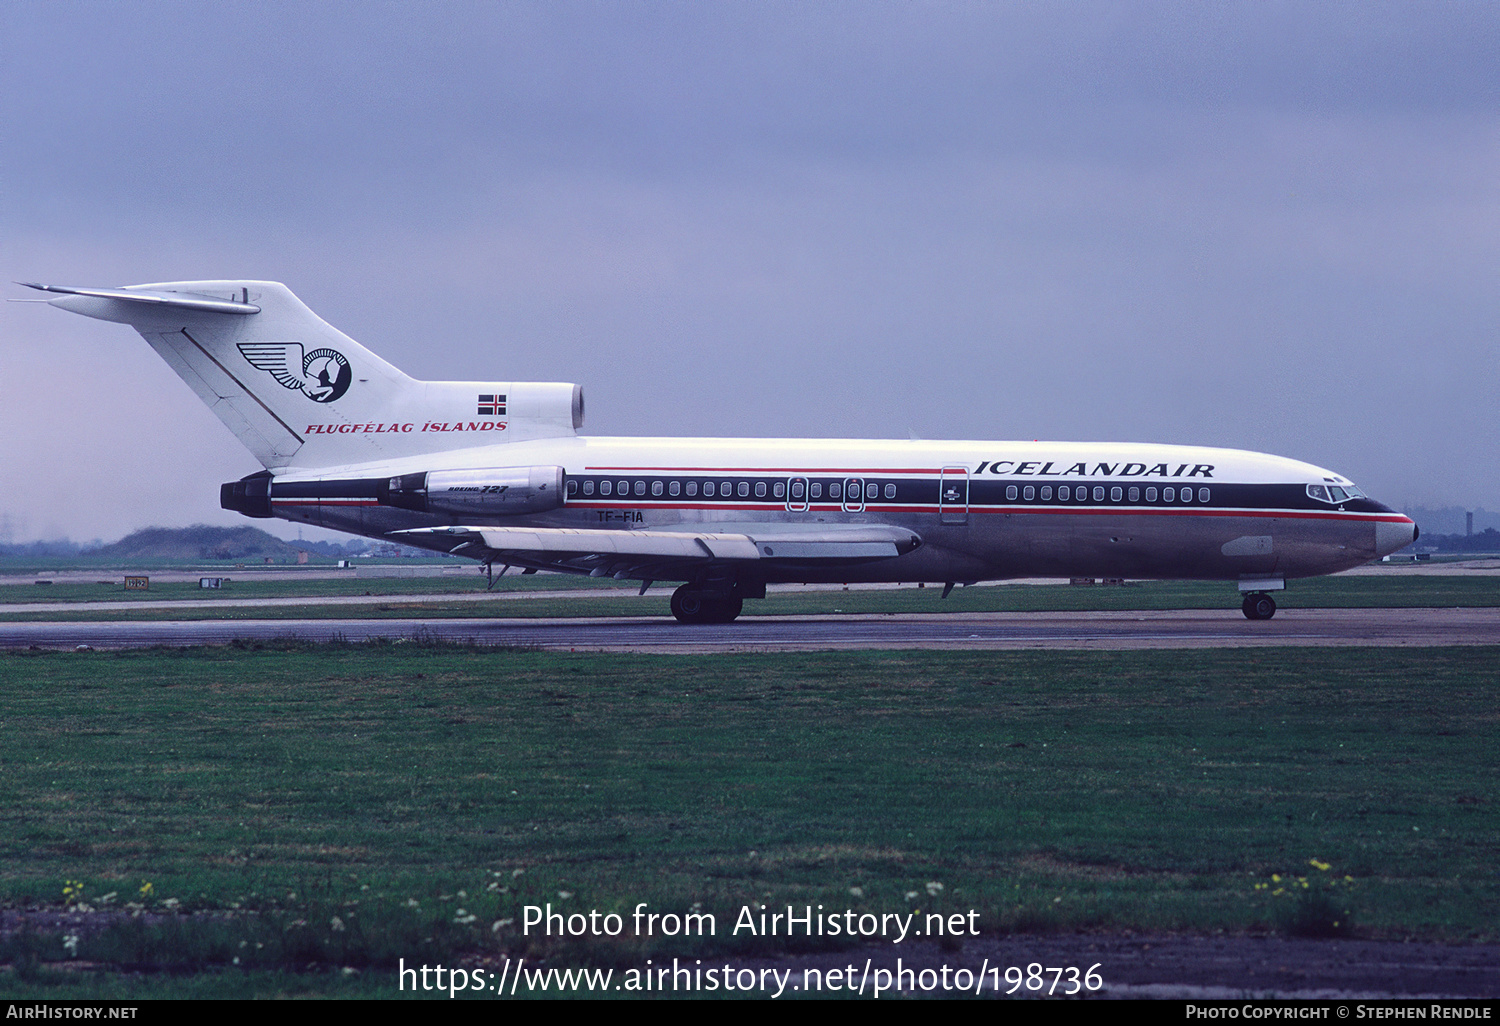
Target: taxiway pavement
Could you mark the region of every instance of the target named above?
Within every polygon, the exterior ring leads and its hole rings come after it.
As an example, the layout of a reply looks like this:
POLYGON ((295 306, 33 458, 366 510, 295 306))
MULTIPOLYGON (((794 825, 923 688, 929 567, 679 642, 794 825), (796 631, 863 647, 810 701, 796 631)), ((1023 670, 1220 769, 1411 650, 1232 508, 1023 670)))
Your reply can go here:
POLYGON ((908 614, 746 617, 727 625, 682 625, 668 617, 248 620, 0 623, 0 649, 58 649, 217 645, 239 640, 263 642, 292 639, 311 641, 398 639, 559 650, 690 653, 738 651, 801 651, 865 649, 1102 650, 1292 646, 1386 646, 1500 645, 1500 609, 1492 608, 1282 609, 1272 621, 1247 621, 1235 610, 908 614))

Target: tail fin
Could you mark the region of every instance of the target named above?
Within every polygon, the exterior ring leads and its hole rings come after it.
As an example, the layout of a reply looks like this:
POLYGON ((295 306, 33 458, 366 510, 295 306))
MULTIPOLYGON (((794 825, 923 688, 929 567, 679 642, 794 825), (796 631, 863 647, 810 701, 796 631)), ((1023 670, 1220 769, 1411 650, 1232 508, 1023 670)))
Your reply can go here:
POLYGON ((198 281, 93 289, 38 285, 29 287, 65 294, 50 304, 84 315, 132 325, 266 467, 273 471, 370 462, 499 442, 573 435, 582 422, 582 393, 576 385, 558 383, 422 382, 411 378, 322 320, 281 283, 249 281, 198 281))

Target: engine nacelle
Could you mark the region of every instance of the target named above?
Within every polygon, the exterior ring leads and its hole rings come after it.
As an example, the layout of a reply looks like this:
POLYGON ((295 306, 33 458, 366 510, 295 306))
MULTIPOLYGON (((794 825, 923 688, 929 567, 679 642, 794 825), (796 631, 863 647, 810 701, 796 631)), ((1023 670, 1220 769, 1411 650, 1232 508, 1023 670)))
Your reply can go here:
POLYGON ((271 506, 272 474, 268 471, 261 471, 234 482, 221 484, 221 507, 253 518, 270 518, 274 516, 271 506))
POLYGON ((387 504, 420 512, 480 517, 508 516, 546 511, 562 507, 565 496, 563 468, 554 466, 434 471, 392 477, 381 501, 387 504))

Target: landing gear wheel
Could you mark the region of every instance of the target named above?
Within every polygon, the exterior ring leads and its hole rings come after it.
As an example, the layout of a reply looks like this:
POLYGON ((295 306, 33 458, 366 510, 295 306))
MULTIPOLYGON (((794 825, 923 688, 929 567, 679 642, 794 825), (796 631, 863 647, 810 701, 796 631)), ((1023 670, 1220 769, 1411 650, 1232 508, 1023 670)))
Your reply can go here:
POLYGON ((1271 596, 1263 593, 1252 593, 1245 596, 1242 604, 1242 608, 1245 618, 1253 620, 1269 620, 1274 616, 1277 608, 1275 601, 1271 596))
POLYGON ((743 599, 736 595, 720 597, 685 584, 674 591, 671 600, 671 610, 675 618, 681 622, 699 624, 732 622, 742 612, 743 599))
POLYGON ((670 602, 671 613, 679 621, 685 623, 700 623, 709 622, 705 615, 710 604, 708 597, 703 592, 685 585, 674 590, 670 602))

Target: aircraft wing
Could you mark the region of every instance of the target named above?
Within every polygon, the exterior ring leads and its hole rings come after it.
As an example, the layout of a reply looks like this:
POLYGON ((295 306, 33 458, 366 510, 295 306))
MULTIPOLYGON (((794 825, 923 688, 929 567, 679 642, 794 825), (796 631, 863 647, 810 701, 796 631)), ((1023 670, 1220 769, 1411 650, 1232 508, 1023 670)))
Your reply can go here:
POLYGON ((705 565, 767 563, 819 567, 859 564, 894 558, 920 546, 921 538, 910 530, 885 525, 756 523, 711 525, 715 530, 666 529, 606 530, 520 527, 442 527, 393 532, 393 536, 409 537, 413 542, 471 558, 560 571, 622 578, 689 579, 705 565))

